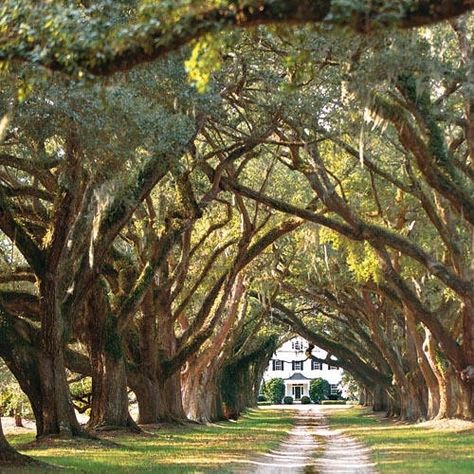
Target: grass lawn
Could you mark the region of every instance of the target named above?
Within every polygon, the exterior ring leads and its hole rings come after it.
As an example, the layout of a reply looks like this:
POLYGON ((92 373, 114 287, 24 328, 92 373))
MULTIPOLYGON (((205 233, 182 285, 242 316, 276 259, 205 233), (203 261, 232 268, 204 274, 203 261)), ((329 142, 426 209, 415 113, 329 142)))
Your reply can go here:
MULTIPOLYGON (((48 446, 36 446, 33 442, 34 435, 30 434, 12 435, 8 437, 11 443, 25 453, 47 463, 60 465, 76 472, 139 472, 194 473, 215 471, 221 473, 230 472, 231 462, 240 459, 247 459, 254 453, 267 451, 278 445, 292 425, 293 413, 279 410, 269 410, 261 411, 257 409, 250 411, 236 422, 223 422, 210 425, 163 426, 149 434, 134 436, 127 434, 117 434, 106 443, 78 440, 71 441, 55 440, 48 446), (32 443, 25 449, 25 443, 32 443)), ((37 468, 33 470, 21 469, 14 472, 43 472, 37 468)))
POLYGON ((381 472, 412 473, 474 473, 474 429, 459 430, 459 428, 445 429, 441 427, 442 422, 437 422, 431 427, 413 425, 393 422, 388 420, 384 421, 359 407, 355 407, 348 409, 340 409, 327 412, 331 427, 340 429, 365 443, 373 452, 372 458, 377 464, 377 469, 381 472))

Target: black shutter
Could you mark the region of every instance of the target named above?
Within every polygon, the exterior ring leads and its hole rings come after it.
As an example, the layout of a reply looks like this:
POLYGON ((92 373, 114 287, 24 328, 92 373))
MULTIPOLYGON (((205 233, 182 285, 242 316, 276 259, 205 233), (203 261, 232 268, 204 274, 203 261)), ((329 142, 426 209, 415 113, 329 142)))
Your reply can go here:
POLYGON ((272 370, 275 371, 276 370, 275 365, 276 367, 275 360, 272 360, 272 370))
POLYGON ((281 361, 281 370, 284 370, 284 361, 281 361))

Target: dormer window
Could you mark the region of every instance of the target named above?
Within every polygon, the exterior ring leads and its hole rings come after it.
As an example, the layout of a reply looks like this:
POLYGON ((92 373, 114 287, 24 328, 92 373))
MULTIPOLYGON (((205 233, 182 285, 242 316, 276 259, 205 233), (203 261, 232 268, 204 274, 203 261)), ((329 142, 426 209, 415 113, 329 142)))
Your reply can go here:
POLYGON ((302 351, 303 349, 303 342, 298 339, 293 341, 292 342, 292 349, 296 351, 302 351))

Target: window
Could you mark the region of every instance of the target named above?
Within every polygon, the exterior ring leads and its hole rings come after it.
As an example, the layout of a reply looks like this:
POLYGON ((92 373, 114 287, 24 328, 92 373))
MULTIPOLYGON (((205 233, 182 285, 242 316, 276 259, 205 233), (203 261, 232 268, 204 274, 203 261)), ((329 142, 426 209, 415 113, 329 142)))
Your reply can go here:
POLYGON ((292 361, 292 370, 303 370, 303 361, 292 361))
POLYGON ((292 341, 292 349, 298 351, 302 350, 303 348, 303 346, 300 340, 295 340, 297 341, 292 341))
POLYGON ((338 384, 331 384, 330 387, 330 394, 333 395, 338 395, 339 393, 338 384))
POLYGON ((338 367, 337 367, 333 365, 329 365, 328 363, 328 370, 338 370, 338 367))
POLYGON ((273 370, 274 371, 280 371, 284 370, 284 365, 283 361, 279 360, 272 360, 273 370))
POLYGON ((311 363, 311 369, 314 370, 322 370, 322 363, 315 360, 312 360, 311 363))

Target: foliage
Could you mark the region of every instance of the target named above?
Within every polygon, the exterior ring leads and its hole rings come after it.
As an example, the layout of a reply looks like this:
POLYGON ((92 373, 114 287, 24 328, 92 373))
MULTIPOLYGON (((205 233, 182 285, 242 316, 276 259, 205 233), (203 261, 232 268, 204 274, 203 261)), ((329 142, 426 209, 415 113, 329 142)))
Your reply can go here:
POLYGON ((344 390, 347 395, 348 400, 357 400, 361 389, 359 385, 352 375, 346 371, 342 375, 341 384, 344 390))
POLYGON ((306 396, 307 395, 301 397, 301 404, 310 404, 311 402, 311 401, 310 397, 306 396))
POLYGON ((266 381, 264 389, 264 394, 267 399, 268 400, 275 404, 279 404, 281 403, 285 393, 285 385, 283 379, 279 378, 274 378, 266 381))
POLYGON ((0 359, 0 415, 7 416, 13 416, 18 415, 22 417, 31 419, 33 418, 33 414, 29 400, 21 389, 18 383, 2 361, 0 359))
POLYGON ((292 396, 285 396, 283 399, 283 403, 287 405, 292 404, 294 400, 292 396))
POLYGON ((328 398, 330 394, 330 385, 328 381, 322 378, 315 378, 310 383, 310 387, 309 391, 310 397, 313 402, 319 402, 328 398))
POLYGON ((75 380, 69 383, 69 387, 73 401, 74 406, 79 413, 84 413, 88 414, 91 407, 92 385, 92 379, 89 377, 81 377, 80 380, 75 380))

